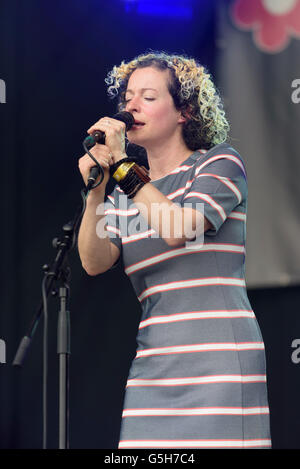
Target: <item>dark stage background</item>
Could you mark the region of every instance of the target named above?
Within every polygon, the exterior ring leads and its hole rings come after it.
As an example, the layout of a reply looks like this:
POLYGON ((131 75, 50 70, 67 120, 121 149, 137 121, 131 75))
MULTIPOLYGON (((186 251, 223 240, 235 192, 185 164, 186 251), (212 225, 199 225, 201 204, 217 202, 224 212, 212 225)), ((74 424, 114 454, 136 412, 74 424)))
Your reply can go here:
MULTIPOLYGON (((186 1, 185 5, 192 8, 192 17, 179 18, 139 15, 134 2, 89 0, 40 1, 2 0, 0 7, 0 78, 6 84, 5 97, 0 104, 1 126, 1 198, 2 204, 1 255, 0 337, 6 346, 6 363, 0 364, 0 448, 42 448, 42 345, 43 325, 41 320, 23 368, 13 369, 12 361, 20 341, 27 331, 41 296, 42 266, 53 259, 52 239, 60 235, 62 226, 72 218, 81 201, 80 192, 83 185, 76 161, 83 154, 82 143, 88 128, 103 115, 112 115, 116 112, 115 103, 107 98, 104 78, 112 66, 150 49, 194 56, 210 70, 218 83, 216 57, 220 43, 217 39, 218 1, 186 1)), ((111 271, 96 277, 89 277, 82 269, 77 252, 73 251, 69 257, 72 274, 71 291, 70 444, 71 448, 117 448, 121 418, 123 393, 131 360, 134 356, 140 307, 121 265, 111 271)), ((266 349, 273 448, 300 448, 299 421, 300 357, 297 352, 300 342, 300 287, 294 284, 290 286, 249 289, 249 297, 262 331, 266 349)), ((58 448, 58 360, 56 352, 56 338, 58 299, 51 298, 49 309, 49 448, 58 448)), ((242 109, 243 119, 247 122, 247 111, 242 109)))

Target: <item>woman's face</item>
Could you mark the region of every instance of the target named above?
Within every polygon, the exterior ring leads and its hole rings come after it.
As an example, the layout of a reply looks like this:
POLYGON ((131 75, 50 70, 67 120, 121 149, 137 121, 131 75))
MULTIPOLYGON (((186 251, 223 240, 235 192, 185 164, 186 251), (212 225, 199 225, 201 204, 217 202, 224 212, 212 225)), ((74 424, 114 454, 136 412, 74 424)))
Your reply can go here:
POLYGON ((181 125, 185 120, 182 116, 180 111, 176 110, 173 99, 168 90, 168 82, 170 79, 168 70, 159 70, 155 67, 137 68, 132 74, 129 79, 125 96, 126 105, 125 110, 133 114, 136 124, 127 133, 129 141, 138 145, 148 148, 162 144, 179 133, 181 135, 181 125))

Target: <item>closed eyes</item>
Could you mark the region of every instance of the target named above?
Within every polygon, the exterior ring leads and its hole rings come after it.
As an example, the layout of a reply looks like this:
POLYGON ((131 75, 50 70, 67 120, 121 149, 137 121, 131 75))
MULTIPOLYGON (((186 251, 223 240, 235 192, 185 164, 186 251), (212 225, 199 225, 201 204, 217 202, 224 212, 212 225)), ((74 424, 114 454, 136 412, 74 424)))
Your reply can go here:
MULTIPOLYGON (((144 100, 149 101, 154 101, 155 99, 156 98, 144 97, 144 100)), ((132 100, 130 99, 125 99, 124 103, 126 104, 132 100)))

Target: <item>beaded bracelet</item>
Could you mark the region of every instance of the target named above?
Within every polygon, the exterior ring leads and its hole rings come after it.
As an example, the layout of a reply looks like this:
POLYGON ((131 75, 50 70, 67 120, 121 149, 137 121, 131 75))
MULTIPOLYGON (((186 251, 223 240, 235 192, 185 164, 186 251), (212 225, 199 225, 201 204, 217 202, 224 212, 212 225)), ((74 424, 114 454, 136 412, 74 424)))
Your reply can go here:
POLYGON ((130 194, 141 181, 133 169, 134 168, 130 168, 124 179, 123 178, 119 185, 126 194, 130 194))
POLYGON ((138 184, 134 191, 135 192, 133 192, 129 195, 128 196, 129 199, 132 199, 137 193, 140 189, 145 183, 144 182, 140 182, 142 183, 138 184))
POLYGON ((127 157, 110 166, 110 173, 114 179, 118 182, 119 186, 128 197, 129 198, 133 198, 141 187, 145 184, 151 180, 145 167, 136 164, 137 159, 133 157, 127 157))
POLYGON ((118 161, 112 165, 110 167, 109 172, 110 170, 110 175, 113 176, 113 175, 119 166, 124 163, 133 162, 138 162, 138 159, 135 157, 126 157, 118 161))

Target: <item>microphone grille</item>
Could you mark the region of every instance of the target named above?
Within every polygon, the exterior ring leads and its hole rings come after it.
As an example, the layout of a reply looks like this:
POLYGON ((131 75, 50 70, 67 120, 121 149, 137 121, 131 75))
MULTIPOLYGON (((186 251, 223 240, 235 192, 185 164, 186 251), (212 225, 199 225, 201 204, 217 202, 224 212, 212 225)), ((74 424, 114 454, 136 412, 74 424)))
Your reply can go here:
POLYGON ((118 113, 112 118, 124 122, 126 126, 126 130, 128 130, 133 126, 134 122, 134 118, 132 114, 130 112, 126 111, 122 111, 118 113))

